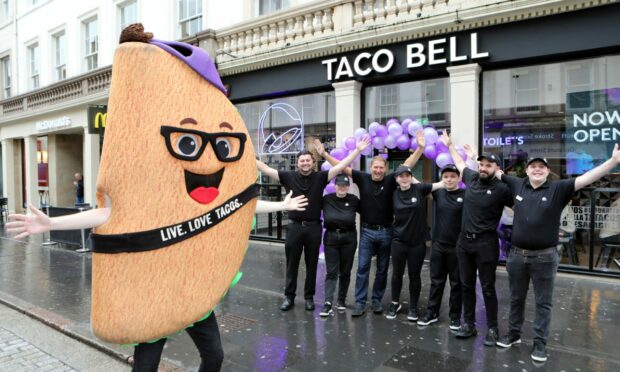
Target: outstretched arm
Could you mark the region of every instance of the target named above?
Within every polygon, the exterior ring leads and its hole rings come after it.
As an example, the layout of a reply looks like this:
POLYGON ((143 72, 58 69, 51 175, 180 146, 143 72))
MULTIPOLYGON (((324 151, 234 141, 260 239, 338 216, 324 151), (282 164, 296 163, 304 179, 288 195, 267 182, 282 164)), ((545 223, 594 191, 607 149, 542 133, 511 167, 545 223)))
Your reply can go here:
POLYGON ((106 222, 110 218, 111 208, 102 208, 94 209, 79 213, 58 217, 50 218, 38 209, 29 204, 30 214, 13 214, 9 215, 9 222, 6 226, 8 233, 18 239, 24 238, 32 234, 43 233, 52 230, 75 230, 96 227, 106 222))
POLYGON ((612 156, 606 161, 602 164, 594 168, 582 175, 576 178, 575 183, 575 191, 579 190, 585 187, 598 180, 607 174, 615 167, 620 163, 620 150, 618 144, 616 144, 613 149, 612 156))
POLYGON ((416 141, 418 145, 418 148, 405 160, 404 164, 409 167, 412 168, 416 165, 422 154, 425 146, 425 142, 424 131, 420 130, 416 132, 416 141))
POLYGON ((440 139, 449 149, 451 156, 455 163, 455 165, 461 174, 462 174, 466 166, 465 162, 462 159, 456 150, 453 143, 452 144, 451 136, 448 134, 444 132, 440 138, 440 139))
POLYGON ((291 211, 295 210, 299 211, 303 211, 308 204, 308 199, 304 195, 300 195, 296 197, 292 198, 292 191, 290 191, 282 202, 272 202, 268 201, 258 200, 256 207, 256 213, 268 213, 282 211, 286 210, 291 211))
POLYGON ((441 181, 437 182, 432 184, 432 188, 431 192, 435 191, 442 188, 445 188, 445 184, 441 181))
MULTIPOLYGON (((325 151, 324 146, 318 139, 315 139, 313 143, 318 154, 322 157, 332 166, 336 166, 339 162, 338 160, 325 151)), ((352 169, 348 167, 347 167, 342 171, 350 177, 352 176, 352 169)))
POLYGON ((274 180, 279 181, 279 178, 278 171, 270 167, 263 162, 257 159, 256 163, 258 170, 274 180))
POLYGON ((355 150, 346 157, 340 162, 329 170, 328 175, 328 180, 330 180, 343 171, 364 149, 370 145, 370 140, 369 136, 365 136, 363 139, 358 142, 355 150))

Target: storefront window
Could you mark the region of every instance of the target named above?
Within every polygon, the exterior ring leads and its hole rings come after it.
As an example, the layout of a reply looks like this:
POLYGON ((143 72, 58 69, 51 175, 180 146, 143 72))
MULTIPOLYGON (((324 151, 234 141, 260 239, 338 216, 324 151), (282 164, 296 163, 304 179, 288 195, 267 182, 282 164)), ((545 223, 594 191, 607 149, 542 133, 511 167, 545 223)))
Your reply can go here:
MULTIPOLYGON (((276 170, 296 170, 296 154, 315 139, 320 139, 328 150, 335 147, 335 97, 334 92, 320 93, 270 99, 236 105, 248 129, 256 155, 264 162, 276 170)), ((284 238, 286 222, 286 213, 274 213, 267 215, 257 215, 257 222, 254 234, 274 238, 284 238)), ((263 175, 260 180, 261 188, 261 200, 281 200, 284 195, 284 189, 278 183, 263 175)))
MULTIPOLYGON (((526 161, 530 157, 542 157, 547 159, 552 173, 550 177, 565 178, 581 175, 610 158, 615 143, 620 142, 620 55, 483 72, 483 149, 499 154, 505 173, 525 178, 526 161)), ((620 168, 615 168, 610 175, 585 190, 578 192, 564 214, 563 230, 560 234, 562 253, 561 265, 591 270, 620 270, 614 262, 616 251, 609 243, 610 225, 615 222, 614 209, 615 194, 620 190, 620 168), (603 266, 600 262, 605 255, 609 256, 603 266)))

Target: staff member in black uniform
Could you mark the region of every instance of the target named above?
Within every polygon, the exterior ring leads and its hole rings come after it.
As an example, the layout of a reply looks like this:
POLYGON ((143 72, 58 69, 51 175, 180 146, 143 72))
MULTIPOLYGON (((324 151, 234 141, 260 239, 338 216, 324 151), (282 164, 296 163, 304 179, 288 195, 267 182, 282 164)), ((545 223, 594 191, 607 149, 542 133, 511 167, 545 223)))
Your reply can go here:
POLYGON ((529 285, 531 279, 535 294, 536 314, 533 325, 534 337, 531 358, 537 362, 547 361, 546 346, 551 318, 553 290, 559 259, 557 250, 561 213, 575 192, 598 180, 620 164, 620 152, 616 144, 611 158, 599 166, 576 178, 552 181, 547 179, 550 172, 547 162, 544 158, 533 158, 528 161, 526 169, 527 178, 518 178, 497 173, 497 177, 509 186, 514 200, 514 214, 512 240, 512 248, 506 266, 509 277, 511 300, 509 320, 509 333, 497 342, 498 346, 506 348, 521 342, 521 330, 524 320, 525 303, 529 285))
POLYGON ((445 186, 440 181, 434 184, 422 183, 413 183, 412 171, 407 165, 400 165, 394 173, 399 186, 393 195, 394 222, 393 227, 394 234, 391 245, 392 269, 391 288, 392 298, 386 318, 394 320, 402 307, 400 300, 405 264, 408 268, 410 304, 407 320, 412 321, 418 320, 417 305, 421 288, 421 280, 420 275, 426 252, 426 243, 428 232, 426 218, 426 196, 431 192, 445 186))
POLYGON ((462 221, 462 213, 465 194, 465 190, 459 188, 460 171, 454 164, 448 164, 441 171, 441 178, 445 188, 437 190, 432 193, 435 205, 435 211, 434 226, 432 230, 432 245, 430 257, 430 272, 431 282, 427 310, 417 322, 418 325, 427 326, 438 321, 440 308, 446 280, 449 275, 450 283, 449 314, 450 322, 448 327, 452 330, 458 330, 460 326, 462 303, 461 285, 459 274, 456 247, 462 221))
POLYGON ((336 192, 323 197, 323 212, 325 232, 323 240, 325 252, 326 267, 325 290, 325 296, 324 305, 319 315, 325 317, 333 314, 332 304, 336 283, 339 277, 339 288, 336 306, 338 310, 346 310, 346 297, 350 281, 350 275, 357 246, 356 214, 359 210, 360 202, 358 197, 348 193, 350 186, 350 177, 344 174, 339 174, 336 178, 336 192))
POLYGON ((447 134, 443 134, 441 140, 447 145, 464 182, 467 186, 464 201, 461 230, 457 243, 457 255, 462 286, 464 317, 464 323, 455 334, 457 338, 468 338, 476 335, 475 320, 476 296, 475 289, 477 272, 481 285, 485 305, 488 329, 484 342, 484 346, 494 346, 498 338, 497 319, 498 305, 495 287, 496 269, 499 257, 499 242, 496 230, 504 207, 513 205, 511 193, 507 186, 494 176, 499 167, 499 161, 495 155, 490 153, 485 153, 478 157, 478 173, 466 167, 465 163, 459 155, 447 134))
MULTIPOLYGON (((392 195, 398 184, 392 174, 386 175, 387 167, 387 162, 382 156, 376 156, 371 159, 370 174, 346 168, 345 173, 350 176, 359 188, 361 207, 361 230, 358 257, 358 267, 356 275, 355 296, 356 305, 351 315, 356 318, 362 316, 365 312, 369 288, 369 279, 373 255, 377 257, 375 277, 372 292, 372 309, 375 314, 383 313, 382 299, 386 289, 390 255, 390 248, 392 237, 392 223, 393 219, 392 202, 392 195)), ((416 133, 418 148, 405 160, 404 164, 412 168, 419 159, 425 146, 425 138, 422 130, 416 133)), ((325 152, 321 146, 317 146, 317 150, 330 164, 335 165, 338 161, 325 152)))
POLYGON ((303 195, 307 197, 309 203, 305 211, 292 211, 288 213, 289 221, 285 242, 286 270, 285 299, 280 307, 281 311, 288 311, 293 307, 296 294, 298 272, 300 259, 303 251, 306 265, 306 277, 304 289, 305 309, 311 312, 315 308, 313 299, 315 292, 317 266, 322 233, 321 214, 323 191, 328 182, 341 172, 370 144, 370 138, 366 137, 358 142, 356 149, 339 163, 328 171, 315 171, 315 162, 311 153, 306 150, 301 151, 297 157, 297 171, 278 171, 257 160, 257 169, 270 177, 281 182, 287 191, 293 190, 293 197, 303 195))

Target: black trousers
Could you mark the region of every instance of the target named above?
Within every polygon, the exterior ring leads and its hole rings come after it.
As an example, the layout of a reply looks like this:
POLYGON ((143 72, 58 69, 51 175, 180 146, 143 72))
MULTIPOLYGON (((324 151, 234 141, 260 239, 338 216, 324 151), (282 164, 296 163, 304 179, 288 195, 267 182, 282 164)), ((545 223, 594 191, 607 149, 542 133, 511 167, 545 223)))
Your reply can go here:
MULTIPOLYGON (((224 356, 217 322, 214 312, 208 318, 199 322, 195 323, 193 327, 186 329, 196 346, 200 354, 201 362, 198 372, 216 371, 220 371, 224 356)), ((161 357, 162 351, 167 340, 165 338, 153 343, 143 343, 136 346, 134 352, 134 364, 132 370, 134 372, 157 372, 161 357)))
POLYGON ((285 296, 292 299, 296 296, 297 280, 300 261, 303 252, 306 268, 306 276, 304 290, 304 299, 313 299, 315 292, 317 267, 322 234, 322 227, 321 223, 315 223, 307 225, 292 221, 287 226, 287 231, 285 243, 286 271, 285 296))
POLYGON ((475 325, 476 291, 476 272, 480 281, 486 310, 487 324, 489 328, 497 327, 497 320, 498 304, 495 287, 496 271, 499 255, 499 248, 498 237, 496 233, 489 233, 472 240, 467 239, 462 232, 457 243, 457 254, 462 288, 464 315, 464 321, 471 325, 475 325))
POLYGON ((337 301, 345 302, 350 282, 350 276, 357 246, 357 230, 352 230, 344 232, 331 231, 325 231, 324 240, 326 266, 325 291, 325 302, 333 303, 333 296, 336 286, 337 279, 339 279, 339 287, 337 301))
POLYGON ((393 269, 391 282, 392 302, 399 302, 405 267, 407 265, 410 284, 409 283, 410 304, 410 308, 416 308, 421 290, 421 279, 420 275, 426 252, 426 247, 424 243, 416 245, 409 245, 397 239, 393 239, 391 246, 392 265, 393 269))
POLYGON ((449 276, 450 284, 449 311, 450 320, 460 320, 462 308, 462 292, 461 283, 459 275, 458 261, 456 251, 456 246, 433 241, 430 257, 430 272, 431 284, 427 309, 429 313, 439 314, 442 299, 447 277, 449 276))

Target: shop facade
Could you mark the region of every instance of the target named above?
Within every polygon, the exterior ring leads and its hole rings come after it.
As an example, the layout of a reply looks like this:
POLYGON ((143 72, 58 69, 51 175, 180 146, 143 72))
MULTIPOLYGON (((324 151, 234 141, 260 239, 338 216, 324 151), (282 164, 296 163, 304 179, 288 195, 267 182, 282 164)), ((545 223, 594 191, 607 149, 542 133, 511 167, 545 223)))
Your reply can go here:
MULTIPOLYGON (((450 27, 441 27, 390 43, 361 45, 358 49, 223 77, 230 88, 230 98, 238 107, 251 133, 261 127, 263 137, 278 136, 298 126, 307 142, 316 136, 331 147, 337 146, 358 128, 367 127, 373 122, 385 123, 392 118, 400 120, 413 118, 425 120, 437 129, 449 129, 457 143, 468 143, 483 151, 492 151, 498 154, 507 173, 524 176, 524 160, 529 156, 547 157, 554 177, 564 178, 578 176, 608 158, 620 134, 620 47, 615 30, 620 21, 620 3, 584 9, 477 27, 474 22, 466 30, 452 31, 450 27), (263 115, 269 107, 279 107, 280 103, 288 105, 278 125, 266 126, 263 115), (310 118, 314 129, 304 132, 306 114, 310 118), (250 114, 247 107, 262 105, 250 114), (310 105, 303 97, 316 97, 310 105)), ((615 169, 610 175, 591 187, 579 192, 565 212, 560 248, 562 255, 561 270, 614 276, 620 274, 620 243, 615 240, 620 231, 615 202, 620 194, 620 174, 615 169)), ((257 136, 258 155, 277 169, 294 169, 294 153, 265 153, 257 136)), ((429 182, 437 179, 437 167, 432 161, 424 160, 416 168, 416 175, 429 182)), ((391 150, 385 152, 392 168, 409 153, 391 150)), ((283 236, 273 229, 254 232, 259 235, 277 239, 283 236)), ((509 228, 504 230, 504 249, 509 239, 509 228)), ((264 194, 265 198, 281 196, 274 191, 264 194)), ((270 224, 275 226, 278 216, 270 224)), ((363 158, 360 167, 366 166, 363 158)))

